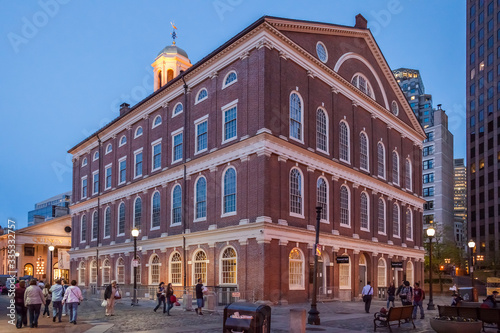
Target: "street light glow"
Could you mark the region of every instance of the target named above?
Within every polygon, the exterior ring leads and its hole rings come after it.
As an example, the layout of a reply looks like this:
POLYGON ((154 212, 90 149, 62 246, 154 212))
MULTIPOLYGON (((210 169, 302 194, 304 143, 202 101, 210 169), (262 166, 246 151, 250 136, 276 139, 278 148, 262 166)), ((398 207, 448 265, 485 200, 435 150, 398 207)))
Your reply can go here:
POLYGON ((434 237, 435 233, 435 229, 432 227, 428 227, 430 228, 427 228, 426 232, 428 237, 434 237))
POLYGON ((134 238, 138 237, 139 233, 139 230, 137 228, 133 228, 135 229, 132 229, 131 233, 134 238))
POLYGON ((473 248, 475 247, 475 242, 471 239, 468 243, 468 247, 472 249, 473 248))
POLYGON ((50 245, 48 249, 50 250, 48 251, 52 251, 51 252, 55 250, 53 249, 55 249, 53 245, 50 245))

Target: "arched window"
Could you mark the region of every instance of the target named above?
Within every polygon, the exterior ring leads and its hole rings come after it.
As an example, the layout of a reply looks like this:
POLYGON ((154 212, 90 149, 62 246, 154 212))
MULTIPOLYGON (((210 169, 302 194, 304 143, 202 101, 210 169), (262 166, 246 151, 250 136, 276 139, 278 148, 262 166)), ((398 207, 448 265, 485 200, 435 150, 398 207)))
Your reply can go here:
POLYGON ((378 176, 385 179, 385 148, 382 142, 378 142, 377 146, 378 158, 378 176))
POLYGON ((152 128, 154 128, 158 126, 162 123, 162 119, 160 115, 157 115, 154 119, 152 128))
POLYGON ((158 255, 154 254, 153 254, 150 259, 150 285, 158 285, 160 282, 160 259, 158 255))
POLYGON ((350 196, 348 188, 345 186, 341 186, 340 191, 340 224, 346 226, 350 226, 350 196))
MULTIPOLYGON (((138 264, 136 268, 136 282, 137 284, 141 284, 141 260, 138 256, 136 259, 138 264)), ((132 264, 131 271, 131 277, 133 280, 133 275, 134 270, 133 261, 130 263, 132 264)), ((133 281, 132 279, 131 283, 133 283, 133 281)))
POLYGON ((327 126, 328 124, 326 112, 322 109, 320 107, 317 111, 317 121, 316 126, 317 126, 316 130, 317 134, 317 149, 322 151, 328 153, 328 133, 327 126))
POLYGON ((237 256, 236 252, 233 247, 228 247, 223 251, 221 259, 221 276, 220 278, 221 284, 237 284, 237 256))
POLYGON ((94 211, 93 213, 92 224, 92 236, 91 238, 93 241, 97 239, 98 229, 98 211, 94 211))
POLYGON ((411 163, 409 159, 406 159, 405 164, 405 185, 406 189, 411 191, 412 189, 412 172, 411 163))
POLYGON ((172 192, 172 220, 171 224, 177 224, 182 222, 182 190, 180 185, 175 185, 172 192))
POLYGON ((92 284, 96 284, 97 282, 97 271, 98 267, 97 266, 97 262, 96 260, 92 260, 89 267, 90 267, 90 283, 92 284))
POLYGON ((120 203, 118 210, 118 235, 124 235, 125 231, 125 205, 122 201, 122 203, 120 203))
POLYGON ((399 207, 396 203, 394 204, 393 205, 393 235, 399 237, 400 233, 399 222, 400 210, 399 212, 399 207))
POLYGON ((24 269, 24 273, 25 277, 27 275, 34 276, 34 268, 32 264, 28 263, 29 264, 25 264, 24 269))
POLYGON ((108 144, 106 148, 106 154, 107 154, 111 152, 112 152, 112 144, 108 144))
POLYGON ((93 160, 95 161, 95 160, 99 159, 99 151, 96 151, 93 156, 93 160))
POLYGON ((121 137, 119 146, 121 146, 127 143, 127 139, 125 135, 121 137))
POLYGON ((223 196, 224 194, 223 201, 223 214, 231 213, 236 212, 236 172, 234 168, 228 168, 225 172, 223 178, 223 196))
MULTIPOLYGON (((349 259, 349 263, 346 263, 338 264, 339 274, 339 289, 350 289, 351 287, 351 276, 350 278, 351 272, 351 262, 350 258, 349 259)), ((341 256, 345 257, 349 257, 348 255, 349 254, 345 253, 341 256)))
POLYGON ((197 103, 202 101, 208 98, 208 93, 206 89, 204 88, 200 90, 197 95, 196 100, 197 103))
POLYGON ((107 259, 105 259, 102 265, 102 284, 105 285, 109 285, 110 283, 111 277, 110 272, 111 267, 110 266, 110 261, 107 259))
POLYGON ((386 208, 385 201, 381 198, 379 198, 378 205, 378 232, 382 234, 386 234, 386 208))
POLYGON ((369 169, 369 154, 368 143, 368 139, 367 135, 363 132, 361 132, 360 135, 360 168, 365 170, 368 171, 369 169))
POLYGON ((104 237, 110 237, 111 231, 110 233, 111 221, 111 211, 110 207, 107 207, 105 210, 105 216, 104 233, 104 237))
POLYGON ((83 215, 81 219, 81 230, 80 234, 81 238, 80 240, 81 242, 85 242, 87 239, 87 226, 86 215, 83 215))
POLYGON ((81 166, 83 167, 87 165, 87 158, 84 158, 82 161, 82 165, 81 166))
POLYGON ((393 150, 392 155, 392 176, 393 180, 392 180, 394 184, 398 185, 400 184, 399 179, 399 156, 397 152, 393 150))
POLYGON ((303 117, 302 102, 301 98, 298 93, 292 92, 290 96, 289 114, 290 122, 290 137, 298 140, 303 142, 303 117))
POLYGON ((224 82, 222 89, 223 87, 223 89, 228 86, 237 82, 237 75, 235 71, 230 71, 226 76, 223 82, 224 82))
POLYGON ((152 200, 151 222, 151 228, 159 228, 160 226, 160 203, 161 205, 160 198, 160 194, 157 190, 153 195, 152 200))
POLYGON ((174 252, 171 257, 170 262, 170 280, 173 285, 181 285, 182 283, 182 261, 181 256, 179 252, 174 252))
POLYGON ((141 128, 140 126, 136 129, 134 138, 136 138, 142 135, 143 133, 143 131, 142 126, 141 128))
POLYGON ((177 103, 175 107, 174 106, 173 116, 177 115, 183 112, 183 107, 182 103, 177 103))
POLYGON ((78 272, 79 272, 78 277, 79 275, 79 280, 78 284, 81 285, 85 285, 85 274, 86 266, 84 261, 81 261, 79 265, 78 272))
POLYGON ((138 196, 135 200, 134 205, 134 216, 133 214, 134 220, 134 224, 133 222, 134 227, 140 230, 141 228, 142 208, 142 199, 139 197, 138 196))
POLYGON ((194 257, 193 284, 197 284, 198 279, 201 278, 203 284, 207 284, 207 264, 208 260, 206 254, 203 250, 199 250, 199 251, 195 253, 194 257))
POLYGON ((158 79, 158 89, 162 87, 162 72, 163 71, 159 70, 157 75, 158 79))
POLYGON ((125 284, 125 274, 124 259, 120 257, 121 258, 118 258, 116 265, 116 279, 118 284, 125 284))
POLYGON ((205 177, 201 177, 196 181, 195 192, 196 197, 195 204, 195 219, 202 219, 206 218, 207 198, 207 194, 206 181, 205 177))
POLYGON ((413 263, 410 261, 409 260, 406 264, 406 279, 410 284, 410 286, 413 286, 414 284, 414 274, 413 263))
POLYGON ((412 213, 410 209, 408 207, 406 210, 406 238, 410 240, 414 239, 413 238, 413 234, 412 233, 413 229, 412 222, 412 213))
POLYGON ((363 229, 369 230, 369 202, 368 195, 364 192, 361 193, 360 202, 360 227, 363 229))
POLYGON ((289 257, 289 289, 291 290, 304 289, 304 257, 301 250, 297 248, 291 250, 289 257))
POLYGON ((395 115, 397 116, 399 114, 399 110, 398 105, 396 101, 392 101, 391 106, 391 112, 395 115))
POLYGON ((339 125, 339 156, 341 160, 349 163, 350 161, 350 151, 349 128, 346 122, 342 121, 341 121, 339 125))
POLYGON ((327 183, 324 178, 320 177, 317 182, 317 207, 322 207, 320 219, 323 221, 328 221, 328 187, 327 183))
POLYGON ((378 283, 377 283, 379 288, 382 287, 386 287, 387 285, 387 272, 386 261, 382 258, 381 257, 378 261, 378 283))
POLYGON ((300 171, 296 168, 292 168, 290 175, 290 213, 295 214, 299 216, 303 216, 303 194, 302 179, 302 175, 300 171))
POLYGON ((172 69, 168 69, 167 72, 167 83, 171 81, 174 77, 174 71, 172 69))
POLYGON ((369 82, 366 78, 366 77, 358 73, 354 75, 351 81, 351 83, 365 94, 374 99, 373 90, 370 83, 369 82))

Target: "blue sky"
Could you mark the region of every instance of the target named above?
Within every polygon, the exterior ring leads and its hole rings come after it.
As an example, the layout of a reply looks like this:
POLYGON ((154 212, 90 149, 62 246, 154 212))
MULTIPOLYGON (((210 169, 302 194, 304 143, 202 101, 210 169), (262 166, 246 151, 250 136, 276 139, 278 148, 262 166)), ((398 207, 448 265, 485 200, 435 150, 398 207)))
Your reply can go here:
POLYGON ((170 22, 174 21, 178 29, 178 45, 187 51, 193 64, 263 15, 318 21, 353 26, 355 14, 363 14, 391 68, 408 67, 420 70, 427 93, 433 94, 434 106, 441 103, 449 115, 449 128, 455 136, 455 157, 465 157, 465 3, 454 0, 387 0, 262 1, 258 0, 156 1, 116 0, 102 1, 50 0, 28 1, 3 1, 0 6, 0 111, 4 127, 0 134, 0 225, 5 227, 8 218, 14 219, 20 228, 27 225, 27 212, 33 209, 35 203, 71 189, 71 157, 66 151, 119 114, 118 105, 125 101, 133 105, 152 92, 152 69, 150 65, 159 51, 172 40, 170 22))

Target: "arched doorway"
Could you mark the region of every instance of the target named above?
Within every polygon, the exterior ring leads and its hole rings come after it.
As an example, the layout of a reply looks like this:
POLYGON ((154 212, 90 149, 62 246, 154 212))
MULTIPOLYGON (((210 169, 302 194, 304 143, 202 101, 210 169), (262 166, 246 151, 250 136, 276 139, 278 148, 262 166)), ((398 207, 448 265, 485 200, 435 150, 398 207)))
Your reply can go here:
POLYGON ((24 269, 24 276, 29 275, 29 276, 33 276, 34 272, 34 266, 32 264, 28 263, 29 264, 25 264, 24 269))
POLYGON ((364 254, 360 254, 359 263, 359 294, 361 294, 361 292, 364 286, 366 285, 367 281, 367 262, 366 258, 364 254))

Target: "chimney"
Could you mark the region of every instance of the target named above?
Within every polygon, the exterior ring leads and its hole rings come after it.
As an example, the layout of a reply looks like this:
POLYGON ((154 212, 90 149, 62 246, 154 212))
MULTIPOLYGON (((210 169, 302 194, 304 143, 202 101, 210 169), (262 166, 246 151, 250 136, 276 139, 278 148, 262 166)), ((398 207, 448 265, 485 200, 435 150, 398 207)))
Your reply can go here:
POLYGON ((124 115, 126 113, 130 110, 130 105, 127 103, 122 103, 120 106, 120 116, 124 115))
POLYGON ((367 29, 367 21, 361 14, 357 14, 355 18, 356 19, 355 28, 363 29, 367 29))

